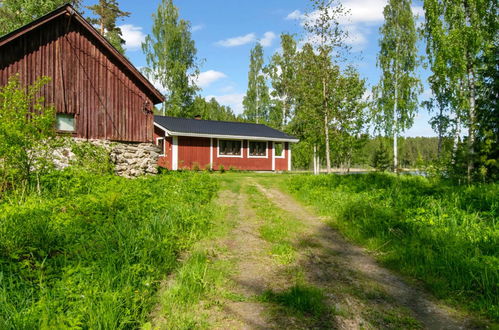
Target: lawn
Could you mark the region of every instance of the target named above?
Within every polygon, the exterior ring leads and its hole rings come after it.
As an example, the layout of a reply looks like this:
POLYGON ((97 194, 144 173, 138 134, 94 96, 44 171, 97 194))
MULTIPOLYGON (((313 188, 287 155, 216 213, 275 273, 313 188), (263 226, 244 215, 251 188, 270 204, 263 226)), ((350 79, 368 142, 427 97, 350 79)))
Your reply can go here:
POLYGON ((40 183, 41 191, 26 194, 22 191, 13 192, 0 200, 0 329, 59 328, 73 327, 94 328, 136 328, 147 321, 156 301, 156 293, 160 282, 178 266, 178 256, 207 232, 217 211, 213 201, 218 189, 218 182, 207 174, 178 173, 131 180, 111 175, 93 175, 77 171, 68 170, 43 177, 40 183))
POLYGON ((374 173, 363 175, 294 175, 283 181, 283 185, 299 200, 314 207, 321 215, 328 217, 330 225, 336 228, 353 241, 367 247, 384 264, 406 275, 421 280, 437 297, 460 304, 494 319, 499 320, 499 227, 497 221, 499 202, 499 184, 468 186, 458 186, 417 176, 398 176, 374 173))

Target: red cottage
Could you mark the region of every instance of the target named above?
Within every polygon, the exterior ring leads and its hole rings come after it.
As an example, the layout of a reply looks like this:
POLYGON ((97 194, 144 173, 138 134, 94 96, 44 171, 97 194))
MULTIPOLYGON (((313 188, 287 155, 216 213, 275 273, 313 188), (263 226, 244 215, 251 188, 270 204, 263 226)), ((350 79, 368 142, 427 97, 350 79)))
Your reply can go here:
POLYGON ((23 84, 31 84, 42 75, 52 77, 51 83, 44 87, 43 93, 46 103, 56 105, 58 130, 72 135, 76 138, 109 140, 127 142, 153 142, 153 105, 163 102, 163 95, 154 88, 152 84, 90 24, 69 5, 66 5, 0 38, 0 85, 5 85, 11 75, 18 74, 23 84))
POLYGON ((284 171, 291 170, 291 151, 290 144, 299 140, 282 132, 261 124, 191 119, 162 116, 155 116, 154 121, 155 128, 154 135, 156 143, 163 151, 158 161, 160 166, 173 170, 198 168, 219 170, 222 165, 225 169, 233 168, 241 170, 264 171, 284 171))

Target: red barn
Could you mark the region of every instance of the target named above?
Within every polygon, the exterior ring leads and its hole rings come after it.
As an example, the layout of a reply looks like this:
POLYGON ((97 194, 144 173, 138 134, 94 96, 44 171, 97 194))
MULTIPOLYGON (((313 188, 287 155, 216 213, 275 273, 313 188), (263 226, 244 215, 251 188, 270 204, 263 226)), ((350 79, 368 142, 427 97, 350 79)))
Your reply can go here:
POLYGON ((5 85, 11 75, 19 74, 22 84, 31 84, 40 76, 48 76, 53 79, 42 91, 46 104, 55 105, 57 112, 57 130, 79 138, 109 140, 127 142, 153 142, 153 117, 152 110, 154 105, 163 102, 163 95, 121 54, 90 24, 69 5, 66 5, 0 38, 0 85, 5 85))
POLYGON ((222 166, 226 169, 232 168, 241 170, 264 171, 284 171, 291 170, 291 151, 290 144, 299 140, 282 132, 261 124, 191 119, 162 116, 155 116, 154 121, 155 128, 154 135, 156 143, 163 151, 158 161, 158 165, 172 170, 197 168, 218 170, 222 166))

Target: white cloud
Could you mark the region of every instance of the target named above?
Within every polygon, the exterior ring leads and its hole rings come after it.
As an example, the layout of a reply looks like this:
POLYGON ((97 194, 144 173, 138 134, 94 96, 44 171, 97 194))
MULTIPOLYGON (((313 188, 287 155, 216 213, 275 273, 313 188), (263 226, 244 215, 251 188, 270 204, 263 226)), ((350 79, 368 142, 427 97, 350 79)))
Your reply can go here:
MULTIPOLYGON (((342 2, 344 8, 350 13, 340 19, 339 22, 343 28, 350 35, 346 43, 352 46, 354 51, 361 51, 369 41, 368 35, 375 29, 375 26, 382 24, 384 20, 383 10, 387 3, 387 0, 371 0, 367 1, 363 0, 346 0, 342 2)), ((305 14, 298 10, 295 10, 287 15, 286 19, 299 20, 301 25, 304 25, 307 20, 311 21, 318 18, 319 13, 317 11, 305 14)), ((423 8, 416 6, 412 8, 414 14, 418 14, 420 18, 424 16, 423 8)))
POLYGON ((277 36, 274 32, 270 31, 266 32, 265 31, 263 38, 259 40, 260 44, 264 47, 268 47, 271 46, 273 41, 277 36))
POLYGON ((140 49, 142 43, 145 39, 146 35, 142 31, 142 27, 131 25, 133 24, 126 24, 119 26, 122 32, 122 37, 126 42, 124 46, 126 50, 132 51, 140 49))
POLYGON ((210 98, 215 98, 219 103, 223 105, 230 106, 233 110, 236 115, 242 113, 243 111, 243 104, 242 104, 245 94, 225 94, 227 95, 222 95, 216 96, 212 95, 205 98, 208 100, 212 99, 210 98))
POLYGON ((300 10, 294 10, 294 11, 287 15, 286 19, 289 20, 293 20, 302 19, 303 17, 303 15, 300 10))
POLYGON ((196 80, 196 85, 202 88, 206 88, 207 87, 216 81, 228 77, 222 72, 221 72, 213 70, 207 70, 209 71, 201 72, 199 75, 196 80))
POLYGON ((206 27, 202 24, 200 24, 192 26, 191 31, 194 32, 204 29, 206 27))
POLYGON ((216 44, 225 47, 234 47, 244 45, 256 41, 256 36, 254 33, 250 33, 243 36, 240 36, 223 40, 217 42, 216 44))

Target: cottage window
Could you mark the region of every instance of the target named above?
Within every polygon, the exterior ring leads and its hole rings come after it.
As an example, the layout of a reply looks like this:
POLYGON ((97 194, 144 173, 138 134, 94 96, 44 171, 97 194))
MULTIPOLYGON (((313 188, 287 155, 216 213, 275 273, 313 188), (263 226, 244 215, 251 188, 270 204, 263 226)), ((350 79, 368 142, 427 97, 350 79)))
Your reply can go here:
POLYGON ((242 141, 238 140, 219 140, 219 155, 222 156, 240 156, 242 155, 241 151, 242 147, 242 141))
POLYGON ((267 157, 267 142, 254 141, 250 141, 249 144, 249 156, 252 157, 267 157))
POLYGON ((276 142, 274 143, 275 157, 278 158, 284 158, 284 143, 282 142, 276 142))
POLYGON ((164 156, 165 154, 165 147, 164 138, 160 137, 162 138, 157 138, 156 141, 156 145, 161 149, 161 153, 160 156, 164 156))
POLYGON ((75 119, 74 114, 69 114, 57 113, 56 118, 56 128, 58 131, 73 132, 75 131, 75 119))

